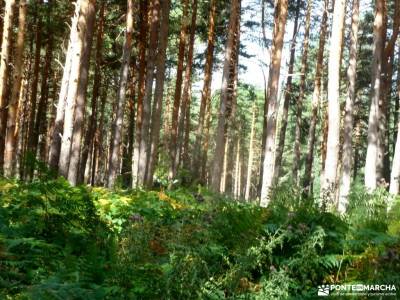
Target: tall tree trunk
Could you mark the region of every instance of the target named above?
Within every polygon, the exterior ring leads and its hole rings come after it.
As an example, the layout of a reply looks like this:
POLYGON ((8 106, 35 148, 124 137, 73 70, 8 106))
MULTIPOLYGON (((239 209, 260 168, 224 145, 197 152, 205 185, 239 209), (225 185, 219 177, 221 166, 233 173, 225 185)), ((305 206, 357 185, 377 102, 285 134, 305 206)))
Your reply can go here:
POLYGON ((40 91, 40 97, 37 112, 35 118, 34 126, 32 134, 32 139, 31 150, 34 155, 36 155, 39 141, 40 138, 44 138, 41 134, 43 133, 43 127, 46 121, 46 116, 48 100, 49 92, 49 78, 51 74, 51 66, 53 51, 53 38, 49 32, 47 44, 46 48, 45 61, 42 71, 42 79, 40 91))
POLYGON ((146 185, 150 187, 153 183, 153 177, 158 154, 159 141, 160 137, 162 103, 164 91, 165 66, 166 58, 166 53, 168 42, 169 20, 170 4, 170 0, 166 0, 161 3, 160 39, 156 61, 156 67, 157 69, 154 96, 154 101, 152 114, 151 133, 151 146, 149 160, 148 164, 147 181, 146 185))
POLYGON ((185 47, 187 38, 188 22, 187 23, 188 15, 188 0, 182 0, 183 8, 183 12, 181 24, 180 38, 179 42, 178 53, 178 61, 176 79, 175 88, 175 92, 171 125, 170 150, 170 159, 171 159, 168 177, 171 180, 176 176, 177 168, 175 161, 176 161, 177 150, 178 126, 178 120, 182 89, 183 72, 185 52, 185 47))
POLYGON ((351 33, 350 48, 350 55, 349 65, 347 71, 347 76, 349 83, 345 107, 344 126, 344 131, 343 135, 344 137, 342 155, 342 171, 340 192, 340 196, 338 204, 338 212, 343 213, 346 211, 350 189, 352 169, 353 145, 352 141, 353 133, 353 109, 356 96, 356 73, 357 59, 358 37, 359 15, 359 0, 353 0, 351 33))
MULTIPOLYGON (((42 16, 38 15, 38 19, 36 24, 35 47, 35 51, 33 71, 33 78, 32 83, 30 88, 31 92, 30 99, 30 110, 28 128, 28 151, 36 158, 35 145, 35 141, 39 138, 35 134, 35 125, 36 109, 38 105, 37 100, 39 83, 41 59, 42 37, 42 22, 41 17, 42 16)), ((29 172, 28 176, 32 177, 33 173, 32 167, 29 172)), ((42 5, 42 0, 38 0, 35 5, 42 5)))
MULTIPOLYGON (((85 33, 89 32, 89 23, 93 22, 92 19, 94 0, 81 0, 77 3, 80 8, 77 26, 78 35, 72 48, 73 53, 68 87, 66 101, 63 134, 60 153, 59 168, 60 175, 74 183, 69 173, 71 155, 76 156, 76 141, 73 141, 75 135, 74 130, 78 129, 79 123, 83 121, 83 112, 85 92, 82 90, 86 90, 87 78, 88 54, 87 53, 89 44, 88 39, 91 39, 91 35, 85 33), (73 143, 75 144, 72 150, 73 143)), ((74 173, 77 165, 74 157, 74 164, 72 170, 74 173)))
MULTIPOLYGON (((397 127, 397 139, 394 154, 392 166, 391 176, 390 183, 389 192, 394 195, 398 195, 399 193, 400 181, 400 122, 398 122, 397 127)), ((400 98, 400 88, 398 92, 400 98)))
POLYGON ((5 144, 4 173, 5 176, 12 176, 16 174, 14 166, 16 159, 16 148, 18 132, 16 129, 16 125, 18 113, 22 78, 23 74, 24 56, 25 33, 26 23, 26 17, 27 5, 26 0, 20 0, 19 5, 19 10, 18 33, 15 52, 15 62, 14 77, 10 102, 9 102, 8 106, 7 127, 5 144))
MULTIPOLYGON (((291 42, 289 63, 287 80, 286 84, 286 88, 284 94, 284 98, 283 109, 281 119, 281 125, 279 135, 279 139, 276 151, 275 159, 275 163, 274 180, 278 180, 280 176, 281 167, 285 143, 286 133, 288 121, 289 105, 292 94, 292 83, 294 71, 294 67, 296 50, 296 42, 299 25, 298 27, 298 23, 300 14, 301 1, 297 0, 296 8, 295 17, 293 28, 293 34, 291 42)), ((263 133, 263 140, 265 140, 265 136, 266 122, 264 122, 263 133)), ((266 116, 268 112, 264 112, 264 116, 266 116)), ((265 151, 265 144, 263 148, 265 151)), ((268 107, 266 104, 266 109, 268 107)), ((265 103, 267 104, 267 100, 265 103)), ((263 119, 266 120, 266 118, 263 119)), ((263 153, 262 156, 263 159, 263 153)))
MULTIPOLYGON (((30 150, 35 157, 37 156, 37 152, 39 141, 43 142, 43 134, 45 126, 47 119, 47 109, 49 94, 49 85, 51 73, 52 73, 51 66, 53 55, 53 38, 51 30, 51 7, 52 3, 50 1, 46 8, 47 12, 46 31, 46 49, 43 68, 42 67, 41 75, 40 98, 37 107, 37 111, 35 115, 31 115, 34 121, 32 130, 30 134, 31 141, 30 150)), ((30 176, 34 175, 31 172, 30 176)), ((38 157, 40 158, 40 154, 38 157)))
POLYGON ((74 48, 78 38, 78 21, 80 14, 80 9, 82 0, 80 0, 75 3, 75 10, 74 15, 72 19, 70 36, 68 48, 66 55, 61 86, 57 106, 56 117, 54 123, 54 127, 51 142, 49 156, 49 166, 55 170, 58 170, 60 155, 61 145, 63 138, 64 119, 65 115, 67 94, 69 89, 71 69, 74 56, 74 48))
POLYGON ((6 128, 6 121, 7 113, 6 115, 7 99, 7 83, 9 79, 8 77, 12 39, 12 32, 14 12, 15 0, 7 0, 5 4, 5 10, 3 22, 2 40, 0 72, 0 173, 3 167, 4 155, 4 151, 6 128))
POLYGON ((323 197, 328 203, 333 204, 337 190, 337 171, 339 160, 340 130, 340 101, 339 97, 340 77, 340 62, 343 43, 343 30, 345 14, 346 2, 345 0, 336 0, 334 6, 333 20, 332 25, 331 42, 329 54, 328 71, 328 125, 327 148, 324 173, 321 188, 321 193, 323 197))
POLYGON ((140 1, 140 29, 138 45, 139 50, 138 85, 137 112, 135 131, 136 131, 135 136, 134 153, 132 171, 132 186, 133 188, 137 187, 138 183, 138 178, 140 155, 140 145, 142 137, 141 135, 142 131, 144 102, 145 91, 146 67, 146 54, 147 44, 148 22, 149 9, 147 1, 140 1))
POLYGON ((240 156, 241 148, 240 141, 240 137, 237 137, 236 151, 235 166, 234 184, 234 188, 233 195, 235 199, 238 199, 239 198, 240 186, 240 178, 241 174, 240 169, 240 156))
POLYGON ((256 99, 254 99, 253 108, 252 120, 251 125, 251 131, 250 135, 248 159, 247 168, 246 184, 245 191, 245 200, 249 201, 250 199, 251 188, 252 170, 253 166, 254 148, 255 129, 256 119, 256 109, 257 111, 256 99))
MULTIPOLYGON (((397 94, 397 98, 395 101, 395 107, 393 113, 394 124, 393 139, 393 154, 395 151, 397 140, 398 129, 396 125, 397 124, 399 119, 400 99, 400 93, 397 94)), ((397 74, 397 90, 400 90, 400 63, 398 63, 397 74)), ((400 62, 400 45, 399 45, 397 62, 400 62)))
POLYGON ((207 178, 207 169, 208 157, 208 153, 210 134, 210 130, 212 111, 212 107, 211 98, 210 100, 206 107, 205 120, 204 141, 202 145, 201 146, 202 151, 200 179, 202 183, 207 183, 208 180, 209 182, 209 178, 207 178))
POLYGON ((143 111, 141 131, 141 136, 139 153, 138 172, 138 183, 141 187, 145 184, 148 167, 148 163, 150 152, 150 135, 151 103, 152 101, 155 63, 157 51, 159 33, 160 17, 160 0, 153 0, 152 2, 151 15, 152 13, 151 19, 149 43, 148 50, 149 48, 146 69, 146 78, 144 99, 143 106, 143 111))
POLYGON ((204 70, 204 77, 203 88, 201 94, 201 100, 200 104, 198 124, 196 133, 196 137, 194 149, 196 151, 193 164, 193 170, 196 175, 200 175, 200 167, 202 164, 202 160, 201 162, 203 156, 202 145, 204 133, 206 106, 210 105, 211 99, 211 94, 212 72, 214 59, 215 35, 216 4, 217 0, 211 0, 210 3, 209 21, 208 30, 208 37, 206 55, 206 60, 204 70))
MULTIPOLYGON (((400 0, 395 0, 395 6, 394 10, 392 34, 383 52, 381 84, 380 101, 379 137, 379 142, 377 166, 378 181, 386 184, 390 182, 390 151, 389 147, 390 107, 390 103, 392 87, 392 83, 394 59, 395 42, 397 39, 399 33, 400 17, 400 0)), ((384 37, 386 40, 387 22, 386 9, 385 7, 384 37)))
POLYGON ((183 140, 183 147, 182 152, 183 150, 182 156, 183 162, 183 166, 186 170, 190 170, 191 165, 189 151, 190 153, 189 146, 190 132, 192 127, 191 124, 191 112, 192 92, 192 85, 190 85, 189 88, 188 95, 189 93, 188 100, 187 108, 186 110, 184 135, 183 140))
POLYGON ((68 180, 72 185, 76 185, 78 181, 79 162, 81 149, 81 143, 84 124, 84 119, 86 104, 87 88, 89 76, 90 58, 96 14, 96 0, 90 0, 85 13, 86 17, 86 27, 83 28, 85 35, 82 56, 82 61, 80 67, 80 79, 77 91, 75 113, 71 145, 70 162, 68 172, 68 180))
POLYGON ((265 149, 263 165, 263 174, 261 192, 261 199, 260 204, 262 207, 266 207, 270 200, 270 192, 273 182, 273 177, 275 166, 275 147, 276 125, 276 118, 278 106, 278 89, 284 36, 288 11, 288 0, 277 0, 276 3, 274 17, 273 46, 272 44, 271 55, 267 96, 269 102, 267 115, 265 117, 267 121, 265 143, 265 149))
POLYGON ((380 119, 379 104, 381 84, 382 58, 382 53, 385 41, 384 32, 384 22, 385 0, 376 0, 376 8, 374 24, 374 38, 372 72, 372 80, 371 103, 368 128, 368 143, 365 168, 365 177, 364 179, 366 188, 371 191, 375 189, 377 185, 377 163, 378 149, 379 119, 380 119))
POLYGON ((104 25, 104 18, 105 4, 103 1, 100 8, 98 25, 96 41, 96 61, 94 73, 93 91, 91 105, 91 115, 88 124, 84 140, 79 170, 79 174, 78 183, 83 183, 86 165, 89 154, 93 148, 95 133, 97 129, 97 105, 100 91, 100 87, 102 82, 101 69, 103 63, 102 54, 103 47, 104 25))
POLYGON ((304 41, 303 39, 301 65, 299 90, 299 94, 297 99, 296 112, 295 136, 294 147, 294 157, 292 170, 292 174, 293 180, 298 187, 299 185, 299 171, 301 159, 301 138, 302 116, 303 104, 306 85, 307 74, 308 70, 308 58, 309 38, 310 30, 311 16, 312 0, 307 0, 307 10, 305 24, 304 41))
MULTIPOLYGON (((91 186, 102 183, 101 182, 98 169, 99 170, 101 169, 101 165, 106 163, 103 156, 104 152, 103 141, 103 131, 104 123, 105 107, 107 99, 107 92, 108 92, 107 88, 104 88, 101 95, 100 112, 99 124, 96 128, 94 142, 94 146, 92 160, 91 186)), ((105 79, 105 86, 108 86, 108 81, 105 79)))
POLYGON ((314 87, 312 99, 312 108, 310 126, 307 145, 307 153, 305 163, 305 171, 303 185, 304 190, 304 194, 309 194, 311 190, 310 189, 312 174, 312 170, 314 157, 315 139, 315 135, 318 118, 318 113, 320 105, 321 85, 321 80, 323 68, 323 62, 327 31, 328 12, 329 0, 324 0, 324 10, 321 23, 320 30, 319 42, 316 66, 314 78, 314 87))
POLYGON ((224 156, 222 173, 221 178, 221 184, 219 192, 221 193, 225 193, 226 189, 227 172, 228 158, 228 147, 230 143, 230 140, 228 136, 224 149, 224 156))
POLYGON ((190 97, 189 93, 192 82, 191 83, 192 77, 193 62, 194 46, 196 29, 197 11, 197 0, 193 0, 192 15, 191 23, 190 28, 190 33, 187 58, 183 83, 183 89, 181 105, 178 127, 177 153, 175 160, 176 169, 178 169, 180 165, 182 156, 182 151, 185 126, 185 121, 188 108, 189 110, 189 105, 190 97))
POLYGON ((224 157, 224 151, 226 140, 226 129, 230 103, 228 103, 229 92, 229 81, 231 73, 231 68, 234 56, 236 51, 235 46, 235 37, 237 34, 237 26, 239 25, 240 5, 240 0, 232 0, 231 2, 229 26, 228 27, 228 35, 225 50, 225 54, 220 101, 220 105, 218 115, 218 122, 216 132, 216 145, 212 167, 211 182, 211 187, 214 191, 219 192, 221 183, 222 168, 224 157))
POLYGON ((112 132, 111 143, 107 184, 109 188, 113 187, 117 176, 120 164, 120 150, 122 138, 123 121, 126 95, 126 88, 128 77, 131 56, 133 25, 133 0, 128 0, 127 3, 126 26, 125 40, 123 48, 122 61, 120 73, 119 84, 116 107, 115 119, 112 125, 112 132))

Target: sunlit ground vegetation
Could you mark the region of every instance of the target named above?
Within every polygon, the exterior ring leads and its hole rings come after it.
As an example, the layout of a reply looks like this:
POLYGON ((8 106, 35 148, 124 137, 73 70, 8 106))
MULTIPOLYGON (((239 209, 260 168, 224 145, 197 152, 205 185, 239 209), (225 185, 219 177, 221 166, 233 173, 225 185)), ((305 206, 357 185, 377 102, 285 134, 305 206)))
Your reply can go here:
POLYGON ((400 213, 398 200, 388 214, 386 207, 387 194, 381 190, 369 196, 356 184, 350 197, 350 204, 347 214, 343 217, 321 210, 318 199, 304 199, 288 186, 276 187, 269 208, 261 208, 258 204, 228 199, 197 186, 171 189, 160 188, 152 191, 77 187, 72 187, 63 178, 55 179, 45 174, 29 183, 2 179, 0 183, 0 299, 312 299, 316 297, 317 285, 335 283, 400 284, 400 213))

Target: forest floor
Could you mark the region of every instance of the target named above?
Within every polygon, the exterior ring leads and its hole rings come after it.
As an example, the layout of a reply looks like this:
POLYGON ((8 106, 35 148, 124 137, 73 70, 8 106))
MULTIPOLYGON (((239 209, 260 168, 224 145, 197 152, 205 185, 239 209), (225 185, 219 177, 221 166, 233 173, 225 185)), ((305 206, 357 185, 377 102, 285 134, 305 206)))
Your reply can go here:
MULTIPOLYGON (((322 211, 310 202, 300 198, 291 189, 283 188, 276 191, 271 205, 266 209, 213 194, 201 188, 150 191, 136 190, 111 191, 103 188, 72 187, 62 179, 45 178, 28 183, 0 179, 0 299, 312 299, 317 298, 318 286, 325 284, 394 284, 400 290, 400 207, 397 203, 390 214, 386 214, 384 193, 369 196, 359 191, 352 196, 350 211, 345 217, 322 211)), ((395 292, 388 299, 397 297, 395 292)))

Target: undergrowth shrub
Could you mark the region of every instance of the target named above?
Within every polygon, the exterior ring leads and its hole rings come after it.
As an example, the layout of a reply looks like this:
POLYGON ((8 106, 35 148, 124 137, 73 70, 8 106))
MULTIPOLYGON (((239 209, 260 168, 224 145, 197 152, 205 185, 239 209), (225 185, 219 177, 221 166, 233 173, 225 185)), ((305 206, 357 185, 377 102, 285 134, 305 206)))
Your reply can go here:
POLYGON ((368 283, 398 283, 400 273, 399 258, 400 244, 398 234, 399 223, 398 202, 388 215, 386 209, 386 194, 381 192, 371 196, 356 188, 352 195, 348 215, 342 217, 334 213, 321 211, 316 200, 303 198, 299 191, 281 186, 276 188, 270 206, 265 209, 252 204, 236 202, 224 196, 214 194, 200 187, 152 191, 72 187, 64 180, 48 177, 28 183, 0 180, 0 298, 19 299, 314 299, 318 285, 323 284, 363 282, 368 283))

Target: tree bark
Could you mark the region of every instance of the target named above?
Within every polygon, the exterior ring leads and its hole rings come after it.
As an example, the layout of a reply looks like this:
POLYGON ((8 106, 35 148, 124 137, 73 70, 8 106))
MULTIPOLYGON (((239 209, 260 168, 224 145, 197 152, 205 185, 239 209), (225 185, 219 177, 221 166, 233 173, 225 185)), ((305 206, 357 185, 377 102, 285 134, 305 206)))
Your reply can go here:
POLYGON ((82 109, 84 106, 84 97, 87 81, 87 76, 86 72, 88 55, 86 51, 89 51, 88 46, 90 46, 87 39, 91 39, 87 33, 92 16, 94 0, 80 0, 79 3, 80 10, 77 25, 77 38, 72 48, 73 53, 68 87, 66 101, 64 124, 62 141, 61 145, 59 165, 59 171, 60 175, 69 180, 72 184, 76 184, 70 174, 76 173, 77 165, 74 157, 74 164, 71 169, 73 173, 69 174, 71 157, 76 155, 76 141, 73 142, 74 136, 76 137, 76 133, 74 134, 74 130, 81 130, 77 127, 83 120, 83 114, 82 109), (72 149, 72 144, 75 144, 74 149, 72 149))
POLYGON ((7 0, 5 4, 5 10, 3 22, 3 27, 1 55, 0 74, 0 173, 3 167, 4 155, 4 151, 6 128, 6 121, 7 113, 6 115, 7 99, 7 82, 8 82, 11 46, 12 42, 12 32, 14 12, 15 0, 7 0))
POLYGON ((193 171, 195 175, 199 176, 202 163, 203 153, 202 149, 202 145, 204 133, 205 121, 206 107, 210 105, 211 97, 211 93, 212 73, 214 58, 215 39, 216 35, 215 33, 216 5, 216 0, 211 0, 210 5, 209 19, 207 48, 206 53, 206 60, 204 70, 204 77, 203 88, 201 94, 201 100, 200 104, 198 124, 196 134, 195 147, 194 145, 195 155, 193 165, 193 171))
POLYGON ((370 191, 376 190, 377 184, 377 165, 378 145, 379 123, 380 114, 379 109, 379 104, 381 84, 382 57, 382 53, 384 45, 384 20, 385 0, 376 0, 376 8, 374 24, 374 38, 373 53, 372 74, 371 85, 372 83, 371 100, 371 104, 369 116, 368 131, 368 143, 365 168, 365 177, 364 179, 366 188, 370 191))
POLYGON ((294 143, 294 157, 292 171, 292 177, 294 182, 296 186, 299 186, 299 171, 301 159, 301 138, 302 116, 303 105, 305 90, 306 79, 308 70, 308 57, 309 39, 311 18, 311 14, 312 0, 307 0, 307 10, 306 14, 305 27, 304 38, 302 48, 302 53, 299 89, 299 94, 297 99, 296 110, 295 138, 294 143))
POLYGON ((11 97, 8 107, 7 125, 5 145, 4 171, 4 175, 9 177, 15 175, 16 171, 14 167, 16 159, 16 147, 18 132, 16 129, 16 125, 18 113, 22 78, 23 74, 24 57, 25 34, 27 5, 26 0, 20 0, 19 5, 18 32, 15 53, 15 65, 13 83, 11 97))
POLYGON ((256 117, 256 112, 257 108, 256 104, 256 100, 254 98, 253 109, 251 127, 250 139, 249 144, 249 151, 247 167, 246 185, 245 190, 245 200, 248 201, 250 200, 251 188, 252 170, 253 166, 254 148, 255 129, 256 117))
POLYGON ((189 103, 190 99, 189 91, 191 86, 193 63, 194 46, 196 29, 197 11, 197 0, 193 0, 192 15, 190 30, 189 44, 184 78, 183 83, 183 89, 181 105, 178 126, 177 154, 175 159, 175 163, 176 169, 179 169, 182 157, 184 133, 185 127, 185 122, 187 111, 190 113, 189 103))
POLYGON ((122 61, 120 72, 119 85, 116 107, 115 119, 112 125, 112 130, 111 143, 107 184, 109 188, 113 187, 117 176, 120 164, 120 150, 122 138, 122 132, 124 112, 126 96, 126 88, 128 77, 131 56, 133 25, 133 0, 128 0, 127 4, 126 25, 125 40, 123 48, 122 61))
POLYGON ((91 105, 91 115, 88 124, 84 140, 79 170, 79 174, 78 183, 83 183, 86 165, 89 154, 93 149, 95 133, 97 129, 97 105, 100 91, 100 87, 102 82, 101 69, 103 62, 102 54, 103 47, 104 25, 104 18, 105 4, 103 1, 100 8, 96 42, 96 62, 95 66, 94 75, 93 91, 91 105))
POLYGON ((260 206, 265 207, 267 206, 270 200, 270 192, 272 187, 275 164, 275 147, 276 125, 276 120, 278 105, 278 89, 284 36, 288 10, 288 0, 277 0, 276 3, 274 17, 273 46, 272 45, 268 87, 268 112, 266 117, 267 121, 265 144, 265 149, 263 165, 263 173, 260 206))
POLYGON ((152 186, 155 167, 158 155, 158 150, 159 146, 161 122, 162 103, 164 91, 165 65, 166 59, 166 53, 168 42, 169 20, 170 4, 170 0, 166 0, 161 2, 161 19, 159 49, 156 60, 156 67, 157 69, 154 96, 154 101, 152 114, 151 133, 151 147, 148 165, 147 180, 146 186, 150 187, 152 186))
MULTIPOLYGON (((390 151, 389 147, 390 107, 390 102, 392 87, 392 83, 394 59, 395 42, 397 39, 399 33, 400 17, 400 0, 395 0, 395 4, 393 20, 393 27, 392 34, 383 52, 382 67, 380 102, 379 136, 379 143, 377 165, 378 181, 386 186, 390 181, 390 151)), ((386 40, 387 24, 387 15, 385 7, 384 36, 386 40)))
POLYGON ((96 0, 90 0, 85 12, 86 20, 86 27, 83 28, 85 36, 84 37, 84 42, 82 55, 82 59, 80 67, 80 79, 77 91, 75 113, 71 145, 70 162, 68 172, 68 180, 73 186, 77 185, 78 181, 79 162, 81 149, 81 143, 84 124, 84 119, 86 104, 87 88, 89 76, 90 58, 96 14, 95 4, 96 6, 96 0))
MULTIPOLYGON (((35 145, 35 141, 39 138, 35 134, 35 125, 36 109, 38 105, 37 100, 39 83, 41 59, 42 37, 42 22, 41 17, 42 16, 38 15, 38 19, 36 24, 35 47, 35 51, 33 71, 33 77, 30 89, 31 93, 29 103, 30 101, 30 110, 28 128, 28 150, 36 159, 35 145)), ((31 168, 27 171, 29 172, 28 176, 32 177, 33 173, 33 169, 31 168)), ((36 5, 42 5, 42 1, 38 0, 36 5)))
POLYGON ((34 126, 32 134, 31 152, 36 156, 38 147, 39 139, 44 137, 42 136, 43 130, 43 126, 45 125, 48 100, 49 92, 49 78, 52 72, 51 67, 52 58, 53 52, 53 37, 49 34, 46 48, 45 61, 42 71, 42 79, 40 91, 40 97, 37 112, 35 118, 34 126))
POLYGON ((329 54, 328 71, 328 125, 327 148, 324 173, 321 188, 321 194, 326 203, 333 204, 337 190, 337 171, 339 160, 340 130, 340 93, 339 89, 340 85, 340 62, 343 43, 343 30, 345 14, 346 2, 345 0, 336 0, 334 6, 333 20, 332 25, 331 42, 329 54))
POLYGON ((323 62, 327 31, 328 12, 329 0, 324 0, 324 10, 321 23, 320 30, 319 42, 316 66, 314 80, 314 88, 312 98, 312 108, 310 126, 307 145, 307 152, 305 164, 305 171, 303 184, 304 194, 309 194, 311 190, 310 188, 312 177, 312 170, 314 157, 315 139, 315 135, 318 118, 318 113, 320 105, 321 85, 321 80, 323 68, 323 62))
POLYGON ((183 8, 183 12, 181 24, 180 38, 179 42, 178 53, 178 61, 176 79, 172 118, 171 125, 170 148, 170 165, 168 177, 171 181, 176 175, 177 170, 176 161, 177 150, 178 126, 178 121, 179 111, 181 100, 182 89, 183 73, 185 51, 185 47, 187 38, 188 22, 187 23, 188 15, 188 0, 182 0, 183 8))
POLYGON ((138 184, 139 167, 140 155, 140 145, 142 137, 142 130, 145 89, 146 69, 146 54, 147 44, 148 22, 148 11, 149 9, 147 1, 140 1, 140 29, 138 45, 139 51, 139 59, 138 82, 137 114, 135 130, 136 130, 135 136, 134 153, 132 171, 132 187, 136 188, 138 184))
POLYGON ((51 169, 58 170, 59 165, 61 144, 63 137, 64 120, 66 107, 66 100, 70 82, 70 77, 72 64, 74 57, 74 48, 78 38, 78 21, 80 13, 81 1, 80 0, 75 3, 75 10, 74 15, 72 19, 70 36, 68 48, 66 55, 61 86, 58 100, 57 107, 56 115, 50 148, 49 156, 49 160, 48 162, 51 169))
MULTIPOLYGON (((291 42, 289 63, 287 80, 286 83, 286 88, 284 94, 284 101, 282 114, 281 119, 281 125, 278 144, 276 151, 275 159, 275 163, 274 180, 277 181, 280 176, 281 167, 285 143, 286 133, 288 121, 289 105, 292 94, 292 82, 293 78, 294 68, 296 49, 296 42, 298 30, 298 24, 300 13, 301 0, 297 0, 296 8, 295 17, 293 28, 293 34, 291 42)), ((266 122, 264 122, 264 129, 266 129, 266 122)), ((263 133, 263 140, 265 140, 265 136, 263 133)), ((267 112, 263 113, 266 117, 267 112)), ((265 150, 265 146, 264 144, 263 150, 265 150)), ((263 159, 263 153, 262 156, 263 159)))
POLYGON ((235 48, 235 35, 237 35, 237 27, 239 22, 240 8, 240 0, 232 0, 231 2, 230 17, 228 29, 228 35, 225 50, 225 54, 220 101, 220 105, 218 115, 218 122, 216 132, 216 145, 212 167, 211 182, 211 188, 216 192, 220 191, 222 168, 224 157, 224 151, 226 140, 226 127, 228 119, 229 109, 230 103, 228 102, 229 92, 229 81, 231 73, 231 68, 236 49, 235 48))
POLYGON ((345 213, 347 207, 351 181, 352 167, 353 162, 352 161, 353 153, 352 149, 353 145, 352 141, 353 133, 353 126, 354 120, 353 113, 353 109, 356 96, 356 75, 357 59, 358 37, 359 15, 359 0, 353 0, 352 17, 350 48, 350 55, 349 65, 347 71, 347 76, 349 83, 345 107, 344 126, 343 124, 344 131, 343 135, 344 137, 342 155, 342 170, 340 194, 338 205, 338 211, 341 213, 345 213))
POLYGON ((143 115, 142 119, 140 147, 138 167, 138 182, 139 186, 143 186, 145 184, 148 167, 148 163, 150 152, 150 133, 151 105, 153 93, 154 72, 159 33, 160 17, 160 0, 153 0, 152 3, 151 13, 152 15, 151 19, 149 43, 148 50, 149 48, 146 69, 146 78, 143 108, 143 115))

